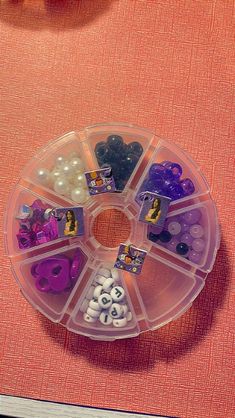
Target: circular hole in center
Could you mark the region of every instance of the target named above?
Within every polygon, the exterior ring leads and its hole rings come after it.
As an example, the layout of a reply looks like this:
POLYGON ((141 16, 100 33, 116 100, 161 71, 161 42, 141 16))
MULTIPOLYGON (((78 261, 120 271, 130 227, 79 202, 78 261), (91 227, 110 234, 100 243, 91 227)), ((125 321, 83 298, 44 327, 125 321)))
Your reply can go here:
POLYGON ((106 247, 112 248, 119 247, 120 243, 125 242, 128 238, 130 234, 131 230, 131 224, 125 213, 119 210, 115 209, 106 209, 99 214, 95 219, 93 225, 92 232, 96 240, 102 245, 106 247))

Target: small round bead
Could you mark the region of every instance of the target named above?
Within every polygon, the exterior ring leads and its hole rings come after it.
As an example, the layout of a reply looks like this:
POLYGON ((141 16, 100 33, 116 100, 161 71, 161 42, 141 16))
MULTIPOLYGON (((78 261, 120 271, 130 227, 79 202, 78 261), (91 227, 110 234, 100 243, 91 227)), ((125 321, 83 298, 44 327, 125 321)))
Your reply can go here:
POLYGON ((107 278, 99 274, 97 274, 94 280, 94 282, 98 284, 103 286, 104 283, 106 279, 107 278))
POLYGON ((111 275, 114 280, 117 281, 119 280, 119 274, 118 269, 114 268, 112 268, 111 271, 111 275))
POLYGON ((154 234, 153 232, 149 232, 148 237, 148 239, 152 241, 153 242, 157 242, 159 239, 159 234, 154 234))
POLYGON ((189 230, 190 233, 193 238, 200 238, 204 235, 204 231, 203 227, 199 224, 195 224, 191 226, 189 230))
POLYGON ((88 322, 92 323, 96 322, 97 318, 93 317, 86 313, 84 313, 83 317, 86 322, 88 322))
POLYGON ((159 234, 159 238, 161 242, 166 243, 170 241, 172 237, 172 236, 169 231, 164 230, 159 234))
POLYGON ((201 213, 199 209, 193 209, 181 215, 182 220, 187 224, 190 225, 192 225, 196 223, 200 220, 201 216, 201 213))
POLYGON ((181 176, 183 171, 181 166, 177 163, 172 163, 174 162, 167 164, 165 164, 165 168, 166 167, 171 170, 173 174, 175 179, 181 178, 179 177, 181 176))
POLYGON ((68 185, 69 185, 68 181, 64 178, 59 177, 55 182, 54 185, 54 191, 59 194, 66 195, 68 189, 68 185))
POLYGON ((103 284, 103 288, 106 292, 110 292, 113 284, 114 284, 114 279, 112 278, 107 278, 103 284))
POLYGON ((198 239, 194 239, 192 243, 192 249, 197 252, 199 253, 203 251, 205 247, 205 241, 203 239, 199 238, 198 239))
POLYGON ((163 175, 165 171, 165 167, 161 164, 157 163, 153 163, 155 164, 152 164, 149 170, 149 177, 150 179, 154 179, 156 175, 163 175))
POLYGON ((188 245, 182 242, 180 242, 176 247, 176 252, 181 255, 186 255, 188 253, 189 249, 188 245))
POLYGON ((63 177, 60 170, 56 168, 50 173, 50 180, 53 185, 54 183, 58 178, 63 177))
POLYGON ((103 276, 107 278, 109 278, 111 274, 110 270, 106 268, 102 268, 100 269, 99 269, 97 274, 103 276))
POLYGON ((101 294, 98 298, 98 302, 101 307, 102 308, 106 309, 110 307, 112 304, 112 298, 109 293, 105 293, 101 294))
POLYGON ((164 180, 161 174, 156 173, 151 179, 150 177, 149 183, 150 181, 153 185, 152 187, 153 191, 155 190, 159 191, 163 188, 164 184, 164 180))
POLYGON ((98 142, 95 147, 95 153, 97 158, 100 159, 104 158, 104 157, 107 152, 108 148, 107 144, 103 141, 102 142, 98 142))
POLYGON ((163 179, 166 181, 170 182, 174 181, 174 176, 171 170, 165 167, 164 168, 163 179))
POLYGON ((74 174, 74 170, 72 166, 67 163, 65 164, 60 168, 61 174, 61 175, 67 177, 65 178, 69 178, 74 174))
POLYGON ((182 187, 177 183, 171 183, 167 189, 166 192, 167 192, 167 196, 169 196, 172 200, 176 200, 181 198, 184 197, 184 193, 182 187))
POLYGON ((139 157, 141 156, 143 152, 143 148, 141 144, 139 142, 135 141, 130 143, 127 146, 127 153, 132 153, 138 156, 139 157))
POLYGON ((110 294, 114 302, 118 302, 124 299, 125 295, 125 290, 120 286, 116 286, 111 290, 110 294))
POLYGON ((117 303, 113 303, 109 309, 109 314, 111 317, 115 319, 116 318, 120 318, 122 315, 123 311, 121 305, 120 305, 117 303))
POLYGON ((192 181, 188 178, 182 180, 181 179, 180 184, 184 192, 184 194, 188 196, 194 193, 195 189, 195 187, 192 181))
POLYGON ((58 156, 56 159, 55 163, 56 167, 60 167, 65 164, 66 161, 64 157, 62 156, 58 156))
POLYGON ((92 299, 91 301, 90 299, 89 306, 90 308, 94 310, 100 311, 102 309, 97 301, 96 301, 92 299))
POLYGON ((84 313, 86 312, 89 305, 89 300, 85 298, 82 303, 80 307, 80 311, 84 313))
POLYGON ((129 311, 126 316, 127 322, 131 321, 133 317, 132 313, 133 312, 129 311))
POLYGON ((184 233, 189 231, 189 225, 185 222, 182 220, 180 221, 181 227, 181 232, 184 233))
POLYGON ((171 235, 176 235, 180 233, 181 231, 181 226, 179 222, 176 222, 174 221, 168 224, 168 231, 169 231, 171 235))
POLYGON ((89 307, 88 306, 87 313, 90 317, 97 318, 98 318, 100 314, 100 310, 95 310, 89 307))
POLYGON ((167 248, 168 250, 173 252, 176 253, 176 248, 179 243, 179 242, 174 236, 167 245, 167 248))
POLYGON ((73 171, 83 171, 84 169, 84 165, 82 160, 78 157, 74 158, 72 158, 69 163, 69 164, 72 168, 73 171))
POLYGON ((128 172, 129 173, 133 171, 139 159, 135 154, 128 154, 126 157, 125 161, 124 162, 126 168, 128 172))
POLYGON ((114 319, 113 321, 113 325, 116 327, 124 327, 127 323, 127 319, 125 316, 124 318, 118 319, 114 319))
POLYGON ((187 232, 183 234, 182 235, 180 239, 180 241, 188 245, 188 246, 192 246, 191 245, 193 241, 193 240, 192 236, 188 233, 187 232))
POLYGON ((87 197, 86 193, 83 189, 79 188, 74 188, 71 193, 71 199, 77 203, 80 204, 84 203, 87 199, 87 197))
POLYGON ((83 188, 87 186, 87 184, 84 174, 80 173, 82 172, 77 172, 71 179, 72 183, 80 188, 83 188))
POLYGON ((99 286, 96 286, 94 290, 93 297, 94 299, 98 299, 98 298, 101 294, 103 289, 102 285, 97 285, 99 286))
POLYGON ((200 263, 202 257, 201 253, 197 252, 193 250, 190 250, 188 257, 191 262, 198 264, 200 263))
POLYGON ((93 285, 91 286, 90 287, 87 292, 86 297, 89 301, 90 300, 93 298, 94 290, 95 289, 93 285))
POLYGON ((107 139, 107 144, 111 150, 118 151, 122 148, 123 142, 123 138, 121 136, 117 135, 109 135, 107 139))
POLYGON ((40 184, 44 185, 48 185, 48 184, 50 180, 50 171, 44 168, 41 168, 37 170, 37 180, 38 180, 40 184))
POLYGON ((113 322, 113 318, 109 315, 108 311, 104 311, 100 314, 99 318, 100 322, 104 325, 109 325, 113 322))

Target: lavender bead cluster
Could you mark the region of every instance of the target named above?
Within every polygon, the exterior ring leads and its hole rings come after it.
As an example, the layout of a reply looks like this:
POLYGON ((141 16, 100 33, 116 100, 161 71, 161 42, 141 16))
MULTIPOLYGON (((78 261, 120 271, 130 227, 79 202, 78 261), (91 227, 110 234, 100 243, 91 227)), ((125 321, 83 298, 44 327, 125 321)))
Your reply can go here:
POLYGON ((97 143, 95 147, 95 153, 99 166, 102 168, 109 166, 111 166, 116 188, 117 190, 122 191, 136 166, 143 152, 143 148, 141 144, 136 141, 129 143, 125 143, 123 139, 120 135, 109 135, 106 141, 102 141, 97 143))
MULTIPOLYGON (((25 249, 33 247, 38 245, 58 238, 57 222, 53 216, 50 217, 46 215, 52 210, 48 205, 43 203, 40 199, 36 199, 31 206, 27 206, 28 210, 26 215, 22 216, 23 219, 19 219, 19 231, 17 235, 18 244, 20 249, 25 249)), ((25 210, 26 205, 24 205, 25 210)))
POLYGON ((159 194, 171 198, 171 200, 176 200, 190 195, 195 192, 195 187, 191 179, 187 178, 182 179, 181 177, 183 172, 182 168, 180 164, 168 161, 164 161, 160 163, 153 163, 150 168, 148 173, 148 177, 145 179, 140 188, 136 199, 139 204, 141 204, 145 192, 147 191, 159 194))
POLYGON ((159 235, 154 232, 154 227, 149 227, 148 232, 148 238, 153 242, 157 243, 165 248, 186 258, 190 261, 197 264, 201 262, 204 250, 206 245, 205 238, 205 232, 201 222, 202 212, 198 209, 194 209, 179 215, 167 218, 163 230, 159 235))

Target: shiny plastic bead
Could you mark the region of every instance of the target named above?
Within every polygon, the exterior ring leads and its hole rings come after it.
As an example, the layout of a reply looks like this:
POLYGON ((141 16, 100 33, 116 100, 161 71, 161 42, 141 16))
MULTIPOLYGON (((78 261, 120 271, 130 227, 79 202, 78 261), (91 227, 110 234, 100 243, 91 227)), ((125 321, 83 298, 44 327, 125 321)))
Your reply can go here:
POLYGON ((169 196, 172 200, 176 200, 184 197, 184 193, 182 187, 177 183, 171 183, 167 189, 167 196, 169 196))
POLYGON ((109 314, 113 319, 118 318, 120 318, 122 315, 123 311, 121 305, 120 305, 117 303, 113 303, 109 309, 109 314))
POLYGON ((65 176, 66 178, 71 177, 74 173, 74 168, 69 164, 67 163, 63 165, 60 169, 62 176, 65 176))
POLYGON ((113 318, 109 315, 108 311, 105 311, 101 312, 101 313, 99 317, 100 322, 104 325, 108 325, 112 324, 113 320, 113 318))
POLYGON ((159 239, 161 242, 166 243, 170 241, 172 237, 172 236, 169 231, 163 230, 159 235, 159 239))
POLYGON ((110 294, 114 302, 118 302, 123 300, 125 296, 125 290, 120 286, 116 286, 111 290, 110 294))
POLYGON ((98 298, 98 302, 102 309, 103 308, 105 309, 109 308, 112 304, 112 300, 113 302, 111 295, 107 293, 105 293, 101 294, 98 298))
POLYGON ((102 285, 97 285, 99 286, 96 286, 94 290, 93 297, 94 299, 98 299, 98 298, 101 294, 103 289, 102 285))
POLYGON ((189 231, 189 226, 190 228, 189 224, 188 224, 182 220, 180 221, 181 227, 181 232, 184 233, 189 231))
POLYGON ((66 194, 68 189, 68 185, 69 185, 67 180, 64 178, 60 178, 60 177, 55 181, 54 186, 54 191, 59 194, 64 195, 66 194))
POLYGON ((179 222, 177 222, 173 221, 168 224, 168 231, 169 231, 171 235, 176 235, 180 233, 181 231, 181 226, 179 222))
POLYGON ((82 172, 78 172, 76 173, 75 173, 71 180, 72 180, 72 181, 74 185, 80 187, 78 188, 83 188, 87 187, 86 179, 85 178, 84 174, 80 173, 82 172))
POLYGON ((61 171, 57 168, 55 168, 50 174, 50 181, 53 185, 57 179, 61 177, 62 177, 61 171))
POLYGON ((182 235, 180 239, 180 241, 188 245, 188 246, 192 246, 191 245, 193 241, 193 240, 192 236, 188 233, 187 232, 183 234, 182 235))
POLYGON ((181 164, 175 163, 171 162, 173 163, 165 164, 165 167, 171 170, 175 179, 179 179, 181 176, 183 171, 181 166, 179 165, 181 164))
POLYGON ((194 193, 195 191, 195 187, 192 181, 188 178, 182 180, 181 179, 180 184, 184 192, 184 194, 188 196, 194 193))
POLYGON ((65 164, 66 161, 64 157, 62 156, 58 156, 56 159, 55 163, 56 167, 60 167, 65 164))
POLYGON ((113 325, 116 327, 124 327, 127 323, 127 319, 125 316, 124 318, 118 319, 114 319, 113 321, 113 325))
POLYGON ((175 253, 177 252, 176 249, 177 245, 179 244, 179 240, 177 240, 174 236, 167 245, 167 249, 175 253))
POLYGON ((134 154, 128 154, 124 162, 124 164, 128 172, 129 173, 133 171, 137 163, 139 158, 134 154))
POLYGON ((194 239, 192 243, 192 249, 197 252, 199 253, 203 251, 205 247, 205 241, 203 239, 199 238, 198 239, 194 239))
POLYGON ((103 287, 104 291, 108 292, 111 291, 111 288, 114 283, 114 279, 112 278, 107 278, 103 284, 103 287))
POLYGON ((118 152, 122 147, 123 143, 123 138, 121 136, 117 135, 109 135, 107 139, 107 143, 110 149, 111 149, 118 152))
POLYGON ((99 274, 97 275, 96 276, 94 280, 94 282, 98 284, 103 286, 104 283, 106 279, 107 278, 103 276, 99 274))
POLYGON ((200 263, 202 256, 202 254, 193 250, 190 250, 188 257, 191 262, 198 264, 200 263))
POLYGON ((37 171, 37 179, 40 184, 44 185, 48 185, 48 184, 50 180, 50 171, 44 168, 39 168, 37 171))
POLYGON ((193 209, 181 215, 182 220, 187 224, 190 225, 192 225, 196 223, 200 220, 201 216, 201 213, 199 209, 193 209))
POLYGON ((84 313, 83 317, 86 322, 88 322, 93 323, 97 321, 97 318, 93 317, 86 313, 84 313))
POLYGON ((157 163, 153 163, 155 164, 152 164, 149 170, 149 178, 154 180, 157 175, 161 175, 161 179, 165 171, 165 167, 161 164, 157 163))
POLYGON ((191 226, 189 230, 190 234, 193 238, 200 238, 204 235, 204 231, 203 227, 199 224, 195 224, 191 226))
POLYGON ((85 202, 87 198, 86 192, 81 188, 77 188, 79 187, 72 189, 71 195, 71 199, 76 202, 76 203, 81 204, 85 202))
POLYGON ((148 235, 148 239, 152 241, 153 242, 157 242, 159 239, 159 234, 155 234, 152 232, 151 231, 148 235))
POLYGON ((126 152, 128 153, 132 153, 138 156, 139 157, 141 156, 143 152, 143 148, 141 144, 139 142, 136 141, 129 143, 127 146, 126 152))
POLYGON ((180 242, 176 247, 176 252, 180 255, 186 255, 188 253, 189 249, 188 245, 182 242, 180 242))
POLYGON ((98 142, 95 147, 95 153, 98 159, 103 159, 106 153, 108 148, 105 142, 103 140, 102 142, 98 142))
POLYGON ((94 310, 99 311, 101 310, 101 308, 98 302, 92 299, 91 301, 90 299, 89 306, 90 308, 94 310))
POLYGON ((76 171, 80 171, 84 170, 84 165, 82 160, 78 157, 74 158, 72 158, 69 163, 70 168, 71 167, 73 172, 76 171))

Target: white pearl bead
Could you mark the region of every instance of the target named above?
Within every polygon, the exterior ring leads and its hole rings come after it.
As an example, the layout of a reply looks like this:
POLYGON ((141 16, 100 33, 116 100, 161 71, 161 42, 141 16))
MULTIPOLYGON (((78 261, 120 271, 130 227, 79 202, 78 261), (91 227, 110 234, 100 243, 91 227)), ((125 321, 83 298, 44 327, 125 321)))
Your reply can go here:
POLYGON ((93 286, 91 286, 87 292, 86 297, 87 299, 91 300, 93 297, 93 295, 95 287, 93 286))
POLYGON ((106 279, 106 277, 99 275, 97 275, 94 280, 94 282, 98 284, 103 285, 106 279))
POLYGON ((56 159, 56 167, 61 167, 65 162, 66 161, 64 157, 62 156, 58 156, 56 159))
POLYGON ((82 303, 80 307, 80 311, 84 313, 86 312, 89 305, 89 300, 85 298, 82 303))
POLYGON ((69 164, 72 168, 74 170, 79 171, 84 170, 84 165, 81 159, 78 156, 77 158, 75 157, 70 160, 69 164))
POLYGON ((98 301, 98 302, 101 307, 102 308, 106 309, 110 307, 112 303, 112 299, 110 295, 107 293, 103 293, 103 294, 99 296, 98 301))
POLYGON ((98 275, 101 275, 107 278, 111 277, 111 273, 109 269, 105 268, 102 268, 98 270, 98 275))
POLYGON ((109 293, 111 290, 112 286, 114 282, 114 279, 112 278, 107 278, 103 284, 103 288, 105 291, 109 293))
POLYGON ((120 286, 115 286, 111 291, 111 293, 110 293, 113 300, 113 301, 117 302, 123 300, 125 296, 125 293, 124 289, 120 286))
POLYGON ((60 177, 55 181, 54 185, 54 189, 56 193, 60 194, 65 195, 68 189, 68 183, 66 179, 62 177, 60 177))
POLYGON ((100 311, 92 309, 93 308, 88 307, 87 312, 88 315, 94 318, 98 318, 100 314, 100 311))
POLYGON ((79 188, 76 188, 72 190, 71 195, 71 199, 77 203, 82 204, 86 199, 86 194, 84 190, 79 188))
POLYGON ((37 180, 38 180, 40 184, 45 185, 47 185, 49 183, 50 179, 50 174, 49 170, 43 168, 39 168, 37 171, 37 180))
POLYGON ((109 325, 111 324, 113 320, 111 316, 109 315, 107 311, 103 311, 100 315, 99 319, 101 323, 105 325, 109 325))
POLYGON ((133 316, 131 312, 129 311, 126 316, 126 318, 128 322, 132 320, 133 316))
POLYGON ((80 172, 79 172, 75 174, 71 180, 75 185, 80 187, 83 188, 87 187, 87 184, 84 174, 83 174, 80 172))
POLYGON ((119 279, 119 274, 118 269, 114 268, 112 268, 111 271, 111 275, 115 281, 118 281, 119 279))
POLYGON ((123 327, 127 324, 127 320, 125 316, 124 318, 118 319, 114 319, 113 321, 113 325, 116 327, 123 327))
POLYGON ((116 319, 114 318, 120 318, 122 315, 123 311, 121 305, 117 304, 119 303, 114 303, 114 305, 113 303, 109 309, 109 314, 112 318, 116 319))
POLYGON ((62 175, 67 176, 65 177, 71 178, 73 176, 74 172, 73 166, 72 168, 68 163, 64 163, 66 164, 62 165, 61 170, 60 170, 62 175))
POLYGON ((88 322, 92 323, 96 322, 97 318, 92 317, 86 313, 84 313, 83 317, 86 322, 88 322))
POLYGON ((103 288, 101 285, 97 285, 99 286, 96 286, 93 294, 93 298, 98 299, 99 296, 101 295, 103 288))
POLYGON ((61 175, 61 171, 57 168, 55 168, 55 170, 54 168, 50 174, 50 179, 53 184, 54 184, 54 182, 60 177, 64 177, 61 175))
POLYGON ((101 311, 102 308, 100 307, 99 303, 92 299, 91 301, 90 299, 89 306, 90 308, 97 311, 101 311))

